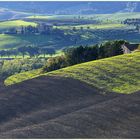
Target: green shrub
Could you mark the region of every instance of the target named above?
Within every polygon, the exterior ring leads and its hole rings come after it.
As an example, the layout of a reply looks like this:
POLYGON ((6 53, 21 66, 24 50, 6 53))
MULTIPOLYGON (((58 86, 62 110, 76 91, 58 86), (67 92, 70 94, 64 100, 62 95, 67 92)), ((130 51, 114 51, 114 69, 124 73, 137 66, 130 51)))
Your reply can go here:
POLYGON ((36 69, 41 68, 45 65, 47 60, 45 59, 36 58, 28 59, 30 58, 26 58, 24 59, 18 59, 8 60, 4 60, 0 62, 0 78, 2 78, 2 79, 7 77, 11 75, 17 74, 18 73, 32 70, 36 69))
POLYGON ((55 70, 66 67, 67 65, 68 67, 68 64, 65 56, 63 54, 62 56, 52 57, 47 60, 47 65, 43 67, 43 71, 47 71, 48 72, 54 70, 55 70))

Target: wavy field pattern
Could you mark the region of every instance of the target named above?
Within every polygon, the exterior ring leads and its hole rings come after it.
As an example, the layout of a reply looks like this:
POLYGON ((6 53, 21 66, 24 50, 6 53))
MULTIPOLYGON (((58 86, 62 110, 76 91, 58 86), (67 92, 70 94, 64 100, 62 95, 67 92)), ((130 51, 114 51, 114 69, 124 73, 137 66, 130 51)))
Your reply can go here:
POLYGON ((104 59, 88 62, 76 65, 58 70, 52 72, 46 73, 41 73, 41 69, 36 71, 32 71, 14 75, 5 80, 5 84, 8 85, 21 82, 25 80, 31 79, 38 76, 42 75, 57 76, 69 77, 83 81, 100 89, 104 91, 123 93, 127 94, 135 92, 140 90, 140 70, 139 72, 140 66, 140 52, 136 52, 138 53, 126 54, 128 55, 122 55, 104 59))

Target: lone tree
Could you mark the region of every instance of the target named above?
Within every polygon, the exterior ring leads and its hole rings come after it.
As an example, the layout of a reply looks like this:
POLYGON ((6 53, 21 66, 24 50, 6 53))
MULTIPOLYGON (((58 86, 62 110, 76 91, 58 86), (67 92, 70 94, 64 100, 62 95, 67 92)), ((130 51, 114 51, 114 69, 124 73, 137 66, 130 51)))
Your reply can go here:
POLYGON ((77 31, 76 27, 73 27, 72 31, 73 29, 73 31, 77 31))
POLYGON ((88 31, 90 28, 88 25, 87 27, 88 31))

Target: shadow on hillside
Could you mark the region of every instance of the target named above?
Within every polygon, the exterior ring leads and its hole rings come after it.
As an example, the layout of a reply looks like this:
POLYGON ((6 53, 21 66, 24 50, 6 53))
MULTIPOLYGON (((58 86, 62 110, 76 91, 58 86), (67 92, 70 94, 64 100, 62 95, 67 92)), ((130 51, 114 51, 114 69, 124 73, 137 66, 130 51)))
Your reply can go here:
POLYGON ((31 80, 25 81, 21 83, 7 87, 6 87, 0 91, 0 138, 127 138, 140 137, 140 135, 138 132, 140 126, 138 122, 140 122, 140 110, 139 112, 140 104, 140 96, 139 92, 129 95, 116 94, 116 93, 101 94, 101 91, 86 84, 82 82, 70 78, 54 77, 43 76, 31 80))

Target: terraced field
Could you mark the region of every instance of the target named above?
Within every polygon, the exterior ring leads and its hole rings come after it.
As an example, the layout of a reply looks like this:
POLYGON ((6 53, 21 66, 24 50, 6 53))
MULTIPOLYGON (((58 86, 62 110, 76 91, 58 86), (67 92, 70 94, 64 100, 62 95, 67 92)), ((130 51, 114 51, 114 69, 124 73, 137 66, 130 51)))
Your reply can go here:
POLYGON ((93 86, 105 92, 113 92, 129 94, 140 90, 140 70, 139 72, 140 66, 140 52, 136 52, 136 53, 129 54, 117 56, 110 58, 103 59, 80 64, 65 68, 47 73, 41 73, 41 69, 34 71, 17 74, 10 77, 5 80, 5 85, 9 85, 21 82, 25 80, 31 79, 35 77, 37 77, 41 75, 55 76, 68 77, 80 80, 93 86))

